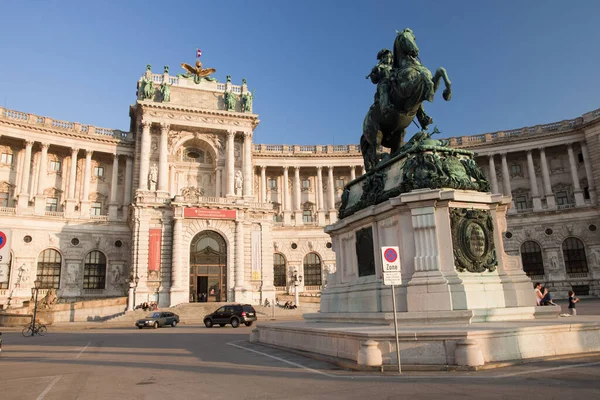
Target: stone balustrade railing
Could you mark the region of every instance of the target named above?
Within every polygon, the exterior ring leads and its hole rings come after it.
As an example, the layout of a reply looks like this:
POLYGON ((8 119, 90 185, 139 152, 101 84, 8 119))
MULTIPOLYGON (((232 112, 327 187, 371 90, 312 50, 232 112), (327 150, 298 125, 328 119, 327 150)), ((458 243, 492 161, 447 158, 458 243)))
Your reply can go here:
MULTIPOLYGON (((198 86, 191 80, 186 79, 168 75, 164 74, 154 74, 154 72, 151 76, 152 81, 156 84, 162 84, 166 79, 169 85, 177 87, 203 88, 198 86)), ((218 82, 212 82, 206 81, 203 86, 204 88, 212 83, 215 85, 212 89, 216 91, 220 91, 224 92, 227 88, 227 84, 218 82)), ((238 94, 242 94, 242 86, 232 85, 231 92, 238 94)))
POLYGON ((117 140, 130 142, 134 141, 134 137, 132 133, 119 130, 98 127, 90 125, 83 125, 79 123, 66 121, 57 120, 28 113, 25 113, 0 107, 0 120, 10 120, 32 125, 41 126, 53 129, 92 136, 106 136, 111 137, 117 140))
POLYGON ((360 155, 360 146, 352 144, 350 145, 275 145, 255 144, 253 154, 295 154, 299 155, 306 154, 349 154, 360 155))

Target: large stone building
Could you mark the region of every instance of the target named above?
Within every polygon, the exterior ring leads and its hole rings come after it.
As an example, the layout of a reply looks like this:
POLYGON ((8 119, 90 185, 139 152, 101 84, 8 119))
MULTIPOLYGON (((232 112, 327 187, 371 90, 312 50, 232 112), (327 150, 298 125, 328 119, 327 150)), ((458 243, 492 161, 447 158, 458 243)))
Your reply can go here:
MULTIPOLYGON (((239 86, 203 78, 152 73, 149 67, 138 83, 137 102, 130 107, 131 129, 127 132, 68 122, 0 108, 0 230, 7 235, 10 257, 0 261, 0 305, 15 307, 31 297, 31 288, 37 278, 42 286, 41 294, 54 287, 62 300, 121 296, 135 291, 135 302, 158 301, 162 307, 197 300, 260 302, 292 289, 294 275, 304 277, 297 289, 305 295, 318 294, 335 266, 335 254, 323 226, 336 221, 340 196, 344 185, 365 171, 358 145, 297 146, 253 144, 253 132, 259 122, 245 81, 239 86)), ((535 280, 543 281, 560 296, 573 288, 580 294, 600 295, 600 246, 596 182, 600 178, 600 109, 571 120, 502 132, 452 138, 449 145, 475 150, 495 192, 514 195, 504 242, 509 253, 521 254, 526 272, 535 280)))

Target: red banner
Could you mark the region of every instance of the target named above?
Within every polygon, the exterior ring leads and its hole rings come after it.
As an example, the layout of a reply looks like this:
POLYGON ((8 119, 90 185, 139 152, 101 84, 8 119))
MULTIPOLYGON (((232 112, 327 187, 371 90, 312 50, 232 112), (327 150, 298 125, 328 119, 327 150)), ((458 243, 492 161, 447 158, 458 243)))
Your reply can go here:
POLYGON ((149 247, 148 270, 151 271, 159 271, 161 262, 161 241, 162 229, 149 229, 149 247))
POLYGON ((235 210, 210 209, 204 208, 184 208, 184 218, 195 218, 218 219, 236 219, 237 214, 235 210))

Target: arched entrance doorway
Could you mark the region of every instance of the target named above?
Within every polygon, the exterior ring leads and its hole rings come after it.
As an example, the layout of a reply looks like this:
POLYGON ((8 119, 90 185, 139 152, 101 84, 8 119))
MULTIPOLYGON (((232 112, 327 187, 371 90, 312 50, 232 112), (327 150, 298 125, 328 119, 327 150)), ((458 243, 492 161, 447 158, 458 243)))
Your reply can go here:
POLYGON ((193 238, 190 248, 190 286, 189 288, 190 302, 218 302, 227 300, 227 250, 226 243, 223 237, 214 231, 207 230, 199 233, 193 238))

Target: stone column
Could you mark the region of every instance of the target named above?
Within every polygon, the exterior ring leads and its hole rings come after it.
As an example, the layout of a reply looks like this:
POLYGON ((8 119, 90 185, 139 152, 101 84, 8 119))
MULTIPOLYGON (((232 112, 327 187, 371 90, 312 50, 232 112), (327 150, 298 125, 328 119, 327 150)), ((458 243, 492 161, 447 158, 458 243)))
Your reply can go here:
POLYGON ((84 174, 83 189, 80 204, 80 215, 85 218, 90 218, 90 209, 89 192, 91 177, 91 160, 93 152, 92 150, 86 150, 86 157, 85 161, 84 174))
POLYGON ((131 204, 132 194, 132 179, 133 181, 132 172, 132 157, 128 155, 126 157, 125 173, 124 180, 125 186, 123 204, 125 206, 131 204))
POLYGON ((77 160, 79 149, 77 148, 71 148, 72 152, 70 162, 70 172, 69 177, 67 198, 65 204, 65 216, 70 217, 74 215, 75 206, 77 202, 75 196, 76 184, 77 164, 77 160))
POLYGON ((45 211, 45 198, 44 194, 45 180, 47 173, 47 154, 49 146, 49 143, 41 143, 41 153, 39 161, 38 177, 37 182, 37 190, 35 198, 35 203, 34 209, 35 214, 40 215, 44 215, 45 211))
POLYGON ((296 225, 301 225, 303 224, 301 204, 301 192, 300 171, 300 167, 296 165, 294 173, 294 210, 296 225))
POLYGON ((290 200, 290 196, 288 184, 288 166, 283 166, 283 189, 282 198, 283 206, 284 224, 289 225, 291 221, 291 215, 290 211, 291 209, 290 200))
POLYGON ((161 131, 159 149, 159 160, 158 183, 158 190, 162 192, 168 192, 168 140, 169 124, 161 124, 161 131))
POLYGON ((318 209, 317 218, 319 226, 325 226, 325 212, 324 201, 323 186, 322 167, 317 165, 317 181, 315 191, 316 195, 317 209, 318 209))
POLYGON ((215 171, 216 176, 215 187, 215 196, 217 197, 221 197, 221 182, 222 184, 221 168, 219 167, 217 167, 215 171))
POLYGON ((267 201, 267 189, 266 170, 266 166, 261 166, 261 197, 260 201, 264 203, 268 202, 267 201))
POLYGON ((328 167, 328 181, 329 203, 329 207, 328 207, 330 211, 335 209, 335 200, 334 196, 335 196, 334 184, 333 167, 329 166, 331 167, 328 167))
POLYGON ((235 177, 234 164, 235 158, 234 151, 234 142, 235 132, 231 131, 227 131, 226 152, 226 177, 227 185, 226 196, 228 197, 235 195, 234 175, 235 177))
POLYGON ((18 208, 25 211, 28 207, 29 201, 29 187, 31 164, 32 147, 35 142, 28 140, 26 140, 25 154, 22 171, 21 190, 18 197, 18 208))
POLYGON ((242 293, 245 281, 244 256, 244 226, 242 220, 236 220, 235 223, 235 269, 235 301, 240 301, 242 297, 242 293))
POLYGON ((583 191, 580 186, 576 162, 573 151, 572 144, 571 142, 567 147, 569 159, 572 180, 574 189, 575 201, 575 205, 578 207, 583 206, 585 203, 583 196, 583 191))
POLYGON ((499 193, 498 183, 497 178, 494 160, 494 155, 489 155, 489 166, 490 174, 489 172, 490 177, 492 193, 499 193))
POLYGON ((527 158, 528 172, 530 184, 531 194, 533 202, 533 211, 540 211, 542 210, 540 197, 537 183, 537 179, 533 162, 532 151, 528 149, 527 153, 527 158))
POLYGON ((175 176, 176 171, 175 166, 169 166, 169 189, 170 197, 172 198, 176 195, 175 176))
POLYGON ((151 148, 151 139, 150 134, 151 122, 142 122, 142 130, 141 145, 140 158, 139 181, 139 190, 148 191, 149 166, 149 160, 151 148))
POLYGON ((243 150, 244 148, 243 161, 243 172, 244 176, 243 185, 243 193, 244 197, 252 198, 253 194, 253 187, 254 179, 252 167, 252 132, 245 132, 244 135, 243 150))
MULTIPOLYGON (((171 272, 170 303, 171 306, 178 304, 189 302, 189 295, 183 282, 183 277, 185 277, 184 265, 182 262, 182 247, 183 225, 183 219, 178 216, 174 216, 173 223, 172 261, 171 266, 171 272)), ((175 214, 179 214, 179 210, 175 210, 175 214)))
POLYGON ((117 220, 118 201, 117 203, 118 181, 118 167, 119 157, 117 153, 113 154, 113 161, 111 181, 110 194, 110 198, 108 210, 109 220, 117 220))
POLYGON ((351 167, 350 165, 350 178, 352 182, 355 178, 356 180, 355 167, 353 164, 351 167))
POLYGON ((586 176, 588 183, 588 190, 590 198, 591 204, 595 206, 597 199, 594 177, 593 175, 592 168, 589 157, 588 147, 586 142, 581 142, 581 148, 586 172, 586 176))
MULTIPOLYGON (((501 153, 501 157, 503 181, 503 192, 504 196, 512 196, 509 171, 507 163, 506 153, 501 153)), ((510 214, 516 213, 517 211, 515 207, 514 198, 511 201, 511 207, 508 212, 510 214)))
POLYGON ((543 182, 544 186, 544 193, 546 200, 548 210, 549 209, 556 209, 556 204, 555 197, 552 191, 551 184, 547 162, 547 158, 546 157, 544 148, 540 148, 540 158, 543 182))

